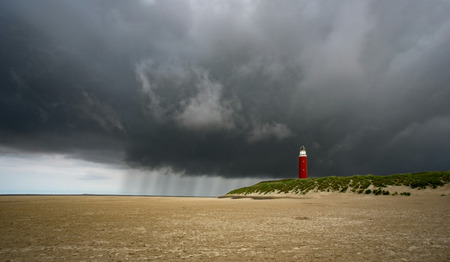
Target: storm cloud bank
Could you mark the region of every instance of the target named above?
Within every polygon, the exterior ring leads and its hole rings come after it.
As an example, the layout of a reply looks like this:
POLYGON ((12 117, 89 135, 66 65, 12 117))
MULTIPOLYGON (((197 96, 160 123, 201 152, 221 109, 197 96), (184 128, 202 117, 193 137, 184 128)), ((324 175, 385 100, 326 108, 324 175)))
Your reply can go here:
POLYGON ((72 157, 104 163, 123 162, 130 166, 152 170, 169 169, 176 173, 230 177, 296 177, 299 146, 306 145, 311 176, 393 173, 426 170, 450 170, 450 3, 446 1, 126 1, 15 1, 0 2, 0 145, 5 148, 29 152, 66 154, 72 157))

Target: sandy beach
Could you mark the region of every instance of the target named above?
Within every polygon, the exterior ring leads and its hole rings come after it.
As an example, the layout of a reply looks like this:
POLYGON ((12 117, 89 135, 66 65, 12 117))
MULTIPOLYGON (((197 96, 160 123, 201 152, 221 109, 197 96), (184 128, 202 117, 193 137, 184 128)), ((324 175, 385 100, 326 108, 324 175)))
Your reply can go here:
POLYGON ((426 192, 409 196, 382 196, 332 193, 326 194, 313 194, 295 199, 250 199, 166 197, 109 196, 0 196, 0 261, 7 261, 225 261, 450 261, 450 196, 437 192, 426 192))

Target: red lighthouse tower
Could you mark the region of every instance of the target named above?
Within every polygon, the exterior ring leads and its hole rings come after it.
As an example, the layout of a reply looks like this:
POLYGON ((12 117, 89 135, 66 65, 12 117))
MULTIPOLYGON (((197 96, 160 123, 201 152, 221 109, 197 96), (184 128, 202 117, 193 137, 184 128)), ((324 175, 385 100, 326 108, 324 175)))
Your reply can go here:
POLYGON ((301 146, 299 156, 299 178, 307 178, 307 157, 306 150, 304 146, 301 146))

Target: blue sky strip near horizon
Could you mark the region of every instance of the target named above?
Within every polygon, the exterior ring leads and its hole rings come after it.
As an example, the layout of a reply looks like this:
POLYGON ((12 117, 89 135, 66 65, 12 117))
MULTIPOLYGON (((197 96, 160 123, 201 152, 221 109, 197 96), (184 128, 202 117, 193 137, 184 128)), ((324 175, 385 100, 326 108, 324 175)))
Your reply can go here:
POLYGON ((119 165, 113 166, 76 159, 68 158, 64 155, 34 154, 13 154, 0 157, 0 194, 101 194, 124 195, 193 196, 215 196, 222 195, 238 187, 251 185, 260 181, 256 178, 228 179, 216 176, 211 177, 203 176, 192 177, 179 174, 168 173, 168 171, 151 172, 127 168, 119 165))

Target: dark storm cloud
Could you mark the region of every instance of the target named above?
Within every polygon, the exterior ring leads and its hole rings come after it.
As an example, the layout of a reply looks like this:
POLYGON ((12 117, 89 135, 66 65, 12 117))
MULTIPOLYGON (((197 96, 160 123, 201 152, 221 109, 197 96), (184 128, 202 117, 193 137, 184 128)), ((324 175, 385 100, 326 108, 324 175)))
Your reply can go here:
POLYGON ((380 174, 421 170, 448 170, 450 161, 450 73, 450 4, 444 1, 253 1, 9 1, 0 5, 0 143, 5 147, 34 152, 58 152, 98 162, 125 161, 130 165, 152 169, 169 168, 174 171, 194 175, 296 177, 298 148, 304 143, 308 151, 310 172, 314 176, 375 173, 380 174))

